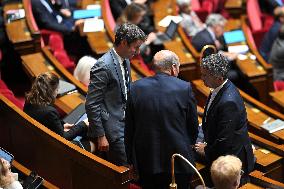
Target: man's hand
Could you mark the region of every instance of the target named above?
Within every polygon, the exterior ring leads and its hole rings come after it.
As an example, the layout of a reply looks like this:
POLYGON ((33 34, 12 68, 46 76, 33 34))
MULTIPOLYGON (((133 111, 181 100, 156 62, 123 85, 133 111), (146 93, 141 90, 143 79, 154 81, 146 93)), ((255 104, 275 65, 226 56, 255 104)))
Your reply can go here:
POLYGON ((60 13, 64 16, 66 17, 70 17, 71 15, 71 11, 68 9, 60 9, 60 13))
POLYGON ((109 144, 107 138, 104 136, 106 135, 99 137, 97 138, 98 146, 98 150, 101 151, 108 151, 109 149, 109 144))
POLYGON ((134 0, 135 3, 141 4, 145 4, 147 0, 134 0))
POLYGON ((202 156, 205 156, 205 152, 204 149, 206 145, 206 143, 202 143, 198 142, 199 143, 195 144, 195 148, 196 152, 202 156))
POLYGON ((88 118, 87 118, 83 120, 86 125, 89 126, 88 118))
POLYGON ((64 132, 68 132, 74 125, 74 124, 65 123, 64 126, 64 132))

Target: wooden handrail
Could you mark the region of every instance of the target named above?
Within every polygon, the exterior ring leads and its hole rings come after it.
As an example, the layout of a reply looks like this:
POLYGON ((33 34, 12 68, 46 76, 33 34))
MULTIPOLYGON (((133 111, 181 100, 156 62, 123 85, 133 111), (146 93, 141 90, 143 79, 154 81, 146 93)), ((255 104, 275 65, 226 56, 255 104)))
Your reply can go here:
POLYGON ((5 124, 1 124, 0 129, 1 134, 0 143, 17 158, 20 163, 31 168, 40 175, 60 187, 65 188, 92 188, 109 189, 111 188, 124 189, 128 188, 128 181, 130 180, 129 169, 125 167, 119 167, 88 152, 82 149, 53 132, 33 119, 23 112, 2 95, 0 95, 0 122, 5 124))

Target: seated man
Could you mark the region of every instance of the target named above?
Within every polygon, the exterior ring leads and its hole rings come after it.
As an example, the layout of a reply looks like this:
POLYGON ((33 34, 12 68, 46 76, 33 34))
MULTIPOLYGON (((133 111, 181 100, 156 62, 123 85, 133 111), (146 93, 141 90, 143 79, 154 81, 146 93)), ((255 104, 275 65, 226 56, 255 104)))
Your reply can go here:
POLYGON ((222 15, 218 14, 211 14, 207 17, 206 22, 207 28, 197 33, 192 39, 192 44, 196 49, 196 50, 200 52, 204 46, 208 45, 212 45, 215 46, 218 51, 223 55, 230 60, 231 66, 228 74, 228 78, 239 88, 247 93, 251 96, 257 99, 259 98, 258 92, 257 91, 251 83, 249 83, 248 79, 243 76, 243 75, 238 68, 234 61, 237 57, 238 53, 233 53, 227 52, 227 45, 225 42, 225 40, 223 35, 224 31, 224 27, 226 23, 226 20, 222 15))
POLYGON ((269 61, 272 64, 273 68, 273 77, 274 81, 280 80, 284 81, 284 63, 283 65, 284 59, 284 53, 283 55, 284 47, 284 23, 280 28, 278 36, 273 44, 270 54, 269 61))
POLYGON ((202 22, 193 10, 191 10, 191 0, 177 0, 177 4, 179 8, 180 15, 183 19, 180 23, 187 35, 188 36, 192 37, 193 36, 200 31, 205 28, 205 24, 203 23, 202 22))
POLYGON ((55 0, 31 0, 33 14, 40 29, 47 29, 52 30, 63 33, 64 34, 68 34, 75 30, 75 27, 81 23, 82 23, 82 20, 80 20, 74 21, 71 17, 71 12, 67 9, 61 9, 59 4, 57 4, 55 0))
POLYGON ((239 158, 236 157, 231 155, 227 155, 225 156, 221 156, 213 162, 212 166, 211 167, 211 177, 213 182, 216 189, 236 189, 238 188, 240 184, 240 180, 243 173, 242 167, 242 163, 239 158))

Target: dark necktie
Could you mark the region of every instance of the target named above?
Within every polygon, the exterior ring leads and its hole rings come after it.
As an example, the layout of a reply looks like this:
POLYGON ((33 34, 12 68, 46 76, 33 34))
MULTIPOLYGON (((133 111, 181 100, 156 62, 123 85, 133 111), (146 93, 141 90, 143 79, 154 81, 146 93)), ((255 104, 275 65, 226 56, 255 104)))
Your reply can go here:
POLYGON ((127 93, 129 89, 130 79, 129 73, 126 60, 124 60, 123 63, 123 67, 125 74, 124 73, 125 77, 125 84, 127 89, 127 93))

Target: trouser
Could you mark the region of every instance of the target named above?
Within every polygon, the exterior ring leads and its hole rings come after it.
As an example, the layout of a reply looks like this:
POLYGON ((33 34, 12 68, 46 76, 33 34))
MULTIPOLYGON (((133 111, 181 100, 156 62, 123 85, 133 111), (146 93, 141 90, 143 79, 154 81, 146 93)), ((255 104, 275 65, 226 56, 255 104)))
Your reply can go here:
MULTIPOLYGON (((151 174, 147 174, 139 173, 140 179, 140 183, 142 187, 142 189, 169 189, 169 186, 171 182, 171 176, 169 173, 151 174)), ((188 189, 189 187, 191 175, 189 174, 175 174, 175 179, 177 186, 178 189, 188 189)))

